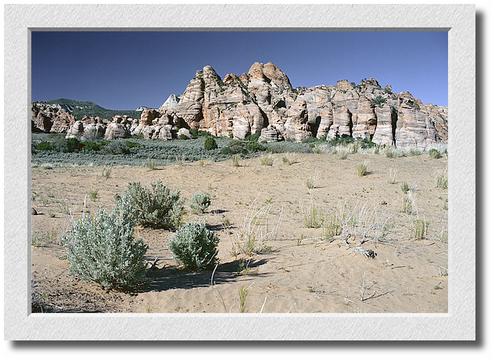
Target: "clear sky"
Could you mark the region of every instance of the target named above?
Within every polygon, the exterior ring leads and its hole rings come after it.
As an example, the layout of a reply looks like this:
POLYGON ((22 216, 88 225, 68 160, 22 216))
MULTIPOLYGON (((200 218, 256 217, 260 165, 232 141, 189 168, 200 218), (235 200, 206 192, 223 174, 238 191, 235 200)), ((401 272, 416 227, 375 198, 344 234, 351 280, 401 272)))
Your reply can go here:
POLYGON ((362 78, 375 77, 383 87, 390 83, 394 91, 408 90, 424 102, 447 106, 448 90, 448 48, 447 32, 195 32, 32 32, 32 100, 48 100, 60 97, 81 100, 89 100, 109 109, 133 109, 139 106, 159 107, 170 93, 181 94, 197 70, 208 64, 214 67, 221 77, 230 72, 238 74, 247 72, 252 62, 273 62, 287 74, 293 86, 334 85, 337 80, 344 79, 358 83, 362 78))

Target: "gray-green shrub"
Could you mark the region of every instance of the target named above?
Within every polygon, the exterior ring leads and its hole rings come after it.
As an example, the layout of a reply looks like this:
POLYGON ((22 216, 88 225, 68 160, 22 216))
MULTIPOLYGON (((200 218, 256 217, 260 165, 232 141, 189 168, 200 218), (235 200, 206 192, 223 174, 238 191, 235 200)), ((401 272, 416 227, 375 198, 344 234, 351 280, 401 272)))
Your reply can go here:
POLYGON ((176 259, 180 261, 186 270, 197 271, 212 268, 217 262, 218 247, 219 238, 203 224, 193 223, 188 223, 179 228, 175 235, 170 241, 170 249, 176 259))
POLYGON ((408 184, 404 182, 402 184, 401 182, 400 188, 403 193, 406 194, 409 192, 410 188, 408 184))
POLYGON ((197 193, 192 196, 192 197, 190 206, 194 213, 205 213, 208 208, 211 204, 211 199, 209 194, 203 193, 197 193))
POLYGON ((103 210, 98 210, 94 216, 86 215, 72 223, 72 228, 63 236, 63 241, 68 253, 68 258, 71 273, 82 279, 95 282, 107 289, 116 289, 131 290, 143 284, 145 280, 146 265, 144 259, 148 246, 140 239, 134 239, 134 218, 132 214, 133 210, 128 199, 119 199, 115 208, 110 212, 103 210))
POLYGON ((438 159, 442 157, 441 153, 436 148, 435 150, 434 148, 429 150, 429 156, 433 159, 438 159))
POLYGON ((443 175, 439 175, 436 180, 436 187, 440 189, 444 189, 444 190, 448 188, 448 178, 446 175, 442 174, 443 175))
POLYGON ((174 230, 180 226, 184 212, 184 201, 181 199, 180 192, 171 190, 160 181, 151 184, 151 188, 145 188, 139 182, 129 183, 127 190, 119 197, 127 200, 132 208, 134 217, 137 224, 147 227, 170 229, 174 230))
POLYGON ((210 136, 206 138, 204 142, 204 146, 205 150, 213 150, 218 148, 218 146, 214 138, 210 136))

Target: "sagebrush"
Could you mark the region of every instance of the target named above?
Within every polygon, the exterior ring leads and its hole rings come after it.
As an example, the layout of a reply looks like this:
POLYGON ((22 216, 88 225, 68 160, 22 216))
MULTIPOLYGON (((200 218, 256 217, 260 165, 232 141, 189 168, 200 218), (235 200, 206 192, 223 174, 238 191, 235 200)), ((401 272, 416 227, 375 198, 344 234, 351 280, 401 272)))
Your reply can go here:
POLYGON ((208 208, 211 204, 211 198, 209 194, 205 193, 197 193, 192 196, 192 197, 190 206, 193 212, 198 214, 203 213, 205 213, 208 208))
POLYGON ((212 268, 217 262, 218 247, 219 238, 203 224, 195 223, 189 223, 179 228, 175 236, 170 241, 170 249, 177 260, 181 262, 185 269, 193 271, 198 271, 212 268))
POLYGON ((133 215, 137 224, 147 227, 169 229, 174 230, 180 226, 184 212, 184 202, 180 195, 180 192, 171 190, 160 181, 151 184, 150 188, 143 187, 139 182, 129 183, 127 190, 119 197, 127 200, 132 208, 133 215))
POLYGON ((146 264, 144 258, 148 246, 141 240, 134 237, 134 223, 133 209, 127 198, 118 199, 117 205, 110 213, 105 210, 98 210, 94 216, 85 214, 79 220, 73 221, 71 229, 64 235, 63 242, 67 250, 71 273, 82 279, 99 283, 104 289, 119 289, 130 290, 142 285, 145 281, 146 264))

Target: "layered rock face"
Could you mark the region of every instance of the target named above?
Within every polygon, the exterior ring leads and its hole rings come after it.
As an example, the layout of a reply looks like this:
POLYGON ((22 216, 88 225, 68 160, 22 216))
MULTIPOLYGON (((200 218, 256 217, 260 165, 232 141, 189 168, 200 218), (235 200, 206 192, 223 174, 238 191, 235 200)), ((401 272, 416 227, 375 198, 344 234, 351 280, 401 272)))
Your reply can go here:
POLYGON ((67 133, 67 138, 89 139, 100 138, 113 139, 136 135, 149 139, 169 140, 178 137, 189 138, 191 129, 206 131, 217 136, 227 136, 239 139, 255 134, 260 135, 259 140, 268 142, 286 140, 301 142, 311 137, 330 140, 337 137, 349 137, 367 139, 379 145, 403 147, 425 147, 448 142, 448 108, 423 103, 407 92, 394 93, 389 85, 382 88, 376 79, 364 79, 357 85, 346 80, 339 80, 335 86, 324 85, 307 88, 293 88, 287 75, 273 63, 257 63, 252 64, 247 73, 239 75, 229 73, 222 79, 211 66, 206 66, 195 74, 181 96, 170 95, 159 109, 143 109, 140 120, 116 115, 110 122, 104 119, 85 117, 79 121, 59 105, 34 103, 32 110, 32 125, 34 131, 67 133))
POLYGON ((56 104, 35 103, 32 104, 32 117, 31 121, 32 125, 32 130, 35 132, 65 133, 75 121, 74 116, 60 105, 56 104))
POLYGON ((433 105, 425 105, 408 93, 393 94, 390 86, 383 87, 374 79, 367 79, 356 85, 345 80, 338 81, 335 86, 319 86, 308 88, 293 88, 288 77, 273 63, 254 63, 247 73, 241 75, 227 74, 222 80, 211 66, 206 66, 194 76, 181 96, 171 95, 159 109, 160 115, 175 120, 169 122, 173 129, 172 134, 182 127, 206 131, 218 136, 229 136, 239 139, 243 139, 252 134, 259 134, 262 141, 275 141, 284 140, 303 141, 310 137, 329 139, 342 136, 367 139, 381 145, 388 145, 400 147, 425 147, 438 143, 448 143, 448 121, 446 108, 433 105))

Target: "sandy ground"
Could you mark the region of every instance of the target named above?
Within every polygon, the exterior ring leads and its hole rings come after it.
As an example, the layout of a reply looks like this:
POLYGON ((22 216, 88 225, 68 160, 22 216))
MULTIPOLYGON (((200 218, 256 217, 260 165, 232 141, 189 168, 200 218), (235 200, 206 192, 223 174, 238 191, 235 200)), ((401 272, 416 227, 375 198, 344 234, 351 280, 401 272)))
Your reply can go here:
POLYGON ((110 178, 104 179, 101 167, 32 168, 33 207, 40 213, 32 216, 33 235, 36 240, 32 250, 32 264, 33 278, 40 296, 54 311, 161 312, 357 312, 448 312, 447 227, 447 190, 436 188, 436 177, 446 170, 447 159, 431 159, 426 155, 387 159, 384 155, 352 154, 345 160, 339 160, 335 155, 319 154, 295 154, 296 163, 289 165, 282 161, 283 154, 273 155, 274 166, 262 166, 258 157, 241 161, 241 167, 233 167, 232 162, 175 164, 152 170, 142 167, 112 167, 110 178), (64 249, 58 239, 69 226, 69 213, 80 215, 85 201, 89 210, 112 207, 114 195, 124 190, 129 182, 138 181, 148 184, 158 179, 180 191, 188 200, 194 192, 209 192, 214 197, 209 212, 202 216, 187 214, 187 221, 205 221, 220 236, 219 253, 220 263, 211 282, 212 272, 190 273, 182 271, 168 249, 167 240, 173 235, 169 231, 137 228, 135 233, 149 245, 147 257, 150 263, 157 259, 156 267, 149 274, 151 281, 147 289, 134 295, 102 290, 96 285, 77 280, 70 275, 64 249), (304 227, 304 216, 310 206, 315 206, 328 216, 344 208, 363 214, 375 228, 386 224, 384 237, 369 239, 362 246, 357 236, 331 241, 323 237, 323 230, 304 227), (267 239, 258 245, 264 251, 251 257, 233 252, 235 243, 248 221, 257 210, 256 231, 267 239), (416 214, 401 213, 403 196, 400 185, 404 181, 411 187, 416 214), (429 224, 426 239, 414 240, 412 226, 417 217, 426 220, 429 224), (362 178, 357 175, 356 166, 365 160, 370 173, 362 178), (374 258, 369 258, 355 251, 358 246, 372 250, 378 255, 374 258), (243 306, 240 296, 240 288, 247 289, 247 295, 243 306), (390 169, 396 169, 396 183, 390 183, 390 169), (315 185, 308 189, 308 179, 315 185))

